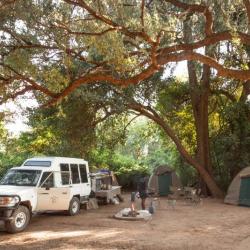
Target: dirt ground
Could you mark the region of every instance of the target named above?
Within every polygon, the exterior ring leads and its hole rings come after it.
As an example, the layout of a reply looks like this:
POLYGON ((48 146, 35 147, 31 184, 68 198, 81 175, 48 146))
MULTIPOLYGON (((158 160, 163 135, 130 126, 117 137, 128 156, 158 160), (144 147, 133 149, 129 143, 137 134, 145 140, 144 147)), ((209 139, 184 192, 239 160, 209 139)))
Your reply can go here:
POLYGON ((201 205, 190 205, 178 200, 174 207, 168 204, 166 198, 161 198, 152 219, 148 221, 124 221, 113 219, 112 216, 124 207, 129 207, 129 195, 125 194, 125 202, 115 205, 110 205, 102 206, 96 210, 82 210, 79 216, 71 217, 60 214, 47 214, 37 215, 33 217, 30 225, 26 231, 15 235, 6 234, 3 230, 0 233, 0 249, 33 249, 129 249, 158 250, 162 249, 171 250, 201 250, 205 249, 214 250, 246 250, 250 249, 250 208, 236 206, 226 205, 220 201, 212 199, 204 199, 201 205))

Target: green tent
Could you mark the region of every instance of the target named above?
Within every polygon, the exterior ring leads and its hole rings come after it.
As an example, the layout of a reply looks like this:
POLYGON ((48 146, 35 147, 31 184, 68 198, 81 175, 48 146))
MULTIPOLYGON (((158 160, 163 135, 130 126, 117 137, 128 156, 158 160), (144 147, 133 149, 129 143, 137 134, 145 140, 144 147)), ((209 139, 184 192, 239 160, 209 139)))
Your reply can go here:
POLYGON ((225 203, 230 204, 236 205, 249 206, 250 208, 250 167, 246 167, 237 174, 231 183, 228 189, 227 194, 224 201, 225 203))
POLYGON ((156 167, 153 172, 149 179, 148 186, 149 191, 161 196, 167 196, 170 192, 170 186, 179 187, 181 187, 181 183, 174 170, 165 165, 161 165, 161 166, 156 167))

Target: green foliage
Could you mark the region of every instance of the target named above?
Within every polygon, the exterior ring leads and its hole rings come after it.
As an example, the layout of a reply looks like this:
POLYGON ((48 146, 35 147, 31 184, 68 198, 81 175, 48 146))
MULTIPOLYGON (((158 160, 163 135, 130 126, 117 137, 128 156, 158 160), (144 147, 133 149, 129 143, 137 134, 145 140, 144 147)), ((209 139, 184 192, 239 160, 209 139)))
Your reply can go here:
MULTIPOLYGON (((161 41, 157 48, 157 57, 161 58, 160 48, 183 44, 183 23, 187 18, 188 11, 180 12, 180 9, 165 1, 145 1, 144 15, 142 20, 142 8, 138 1, 107 0, 103 1, 86 1, 91 8, 108 21, 102 22, 81 8, 81 4, 71 5, 63 1, 44 0, 39 1, 19 0, 5 10, 1 8, 0 13, 1 44, 0 49, 1 58, 0 77, 7 84, 0 84, 1 102, 9 95, 23 90, 26 76, 35 81, 39 86, 58 94, 80 78, 96 73, 113 75, 117 80, 135 76, 144 71, 152 60, 150 50, 154 46, 148 40, 156 41, 161 36, 161 41), (114 24, 107 24, 111 18, 114 24), (13 76, 19 76, 12 81, 13 76), (10 82, 4 80, 10 77, 10 82), (140 36, 145 31, 144 37, 140 36), (23 79, 18 79, 21 74, 23 79)), ((92 164, 98 167, 109 167, 120 176, 126 176, 126 182, 136 174, 150 172, 157 164, 167 164, 175 168, 186 184, 195 180, 196 172, 186 165, 164 131, 159 130, 151 123, 134 123, 128 128, 129 121, 135 114, 131 115, 131 104, 139 104, 156 112, 159 117, 171 127, 182 144, 193 158, 197 152, 197 142, 195 125, 190 97, 190 91, 201 93, 202 89, 190 89, 188 82, 171 77, 163 80, 161 71, 139 85, 121 89, 104 83, 81 87, 61 102, 59 106, 35 110, 29 110, 28 114, 31 131, 23 134, 18 138, 10 139, 1 122, 0 126, 1 166, 19 165, 25 158, 35 155, 58 155, 89 158, 92 164)), ((209 107, 210 114, 209 119, 212 159, 215 176, 225 189, 231 179, 240 169, 249 164, 249 104, 238 100, 242 90, 237 82, 221 79, 213 79, 210 86, 218 90, 224 90, 235 98, 234 103, 228 103, 228 99, 217 95, 210 98, 209 107)), ((210 7, 214 18, 213 31, 216 33, 230 30, 233 37, 232 41, 226 41, 215 46, 214 57, 230 68, 248 69, 248 61, 247 49, 239 42, 238 31, 246 33, 248 28, 246 9, 241 0, 214 1, 210 0, 206 4, 210 7)), ((204 40, 204 15, 190 12, 190 22, 194 41, 204 40)), ((35 94, 39 104, 47 102, 49 98, 39 94, 35 94)), ((195 63, 196 76, 201 79, 202 65, 195 63)), ((189 4, 199 4, 200 1, 185 1, 189 4)), ((26 87, 34 84, 28 81, 26 87)), ((213 72, 212 78, 216 78, 213 72)))
POLYGON ((29 133, 22 133, 19 138, 12 138, 8 137, 8 139, 3 142, 3 149, 0 153, 0 177, 6 172, 8 168, 15 166, 20 166, 24 161, 26 159, 31 156, 36 152, 32 145, 31 146, 32 138, 29 133))
POLYGON ((224 126, 218 131, 216 136, 212 138, 212 142, 213 157, 216 168, 217 177, 224 188, 226 188, 234 176, 242 169, 250 165, 250 154, 249 150, 250 146, 250 124, 249 120, 250 114, 250 106, 248 102, 246 103, 240 102, 231 103, 224 107, 223 111, 221 114, 221 118, 224 122, 224 126))
MULTIPOLYGON (((172 142, 165 136, 162 135, 156 125, 145 119, 136 118, 127 128, 126 137, 116 142, 115 147, 111 146, 111 144, 98 144, 102 148, 97 147, 87 156, 92 166, 94 165, 96 170, 105 168, 113 170, 117 174, 120 183, 125 187, 136 188, 136 182, 141 175, 149 175, 153 172, 154 168, 160 165, 168 165, 177 172, 184 184, 194 184, 197 175, 193 168, 184 163, 172 142)), ((108 133, 107 128, 104 134, 108 133)))
MULTIPOLYGON (((0 13, 1 44, 0 49, 1 58, 7 67, 0 67, 2 76, 12 76, 15 71, 34 80, 42 86, 57 93, 79 78, 97 71, 87 71, 92 67, 92 69, 101 68, 99 72, 107 72, 119 79, 137 75, 144 71, 151 59, 150 49, 157 39, 161 38, 157 49, 167 48, 176 44, 178 48, 183 42, 183 23, 186 19, 187 13, 171 3, 164 1, 146 1, 142 19, 142 7, 139 1, 113 1, 109 0, 97 1, 86 1, 86 3, 96 14, 91 13, 83 4, 76 1, 59 1, 45 0, 41 1, 19 0, 12 4, 1 6, 0 13)), ((242 53, 242 46, 238 44, 237 31, 247 32, 248 28, 246 9, 242 1, 219 1, 211 0, 206 2, 212 12, 213 20, 213 29, 215 33, 230 30, 234 37, 232 45, 234 54, 238 55, 241 59, 245 57, 245 53, 242 53)), ((193 35, 196 41, 202 40, 204 36, 204 16, 200 13, 190 11, 190 18, 192 22, 193 35)), ((1 96, 19 91, 23 85, 23 81, 14 81, 13 83, 0 89, 1 96)), ((227 50, 225 54, 220 52, 221 59, 226 60, 223 56, 231 57, 227 50)), ((200 1, 190 1, 186 4, 201 4, 200 1)))
MULTIPOLYGON (((186 164, 173 144, 166 135, 156 124, 145 119, 139 118, 127 108, 128 104, 135 102, 149 105, 154 108, 159 115, 172 126, 181 141, 191 154, 195 155, 196 140, 193 116, 190 101, 188 84, 175 78, 161 79, 161 73, 144 83, 124 89, 118 89, 108 85, 95 85, 83 87, 70 96, 57 106, 29 111, 29 124, 33 129, 29 132, 23 133, 19 138, 10 140, 4 144, 6 149, 4 154, 1 158, 2 166, 19 165, 27 158, 36 155, 53 155, 86 158, 93 169, 107 168, 113 170, 119 177, 121 184, 127 187, 134 186, 137 177, 142 174, 150 174, 156 166, 166 164, 176 170, 184 185, 194 184, 197 180, 197 173, 192 167, 186 164)), ((210 108, 210 132, 212 161, 215 177, 222 187, 226 189, 232 178, 238 171, 249 164, 249 103, 239 102, 240 101, 230 102, 225 96, 213 95, 210 108)), ((234 89, 231 84, 232 89, 226 89, 230 92, 234 89)), ((238 98, 238 92, 233 94, 238 98)))
POLYGON ((118 178, 120 184, 125 187, 135 187, 136 182, 139 176, 148 175, 150 174, 150 172, 147 165, 141 165, 135 160, 129 156, 118 154, 113 157, 111 162, 110 163, 110 169, 114 171, 116 174, 118 178))
POLYGON ((98 116, 97 112, 99 108, 98 105, 94 105, 88 101, 88 97, 85 96, 84 90, 80 90, 65 100, 58 106, 45 109, 35 110, 29 110, 29 125, 33 128, 32 132, 33 138, 33 146, 37 152, 49 155, 63 155, 69 157, 84 157, 88 151, 95 143, 95 138, 94 123, 98 116), (82 96, 80 95, 80 91, 83 91, 82 96))

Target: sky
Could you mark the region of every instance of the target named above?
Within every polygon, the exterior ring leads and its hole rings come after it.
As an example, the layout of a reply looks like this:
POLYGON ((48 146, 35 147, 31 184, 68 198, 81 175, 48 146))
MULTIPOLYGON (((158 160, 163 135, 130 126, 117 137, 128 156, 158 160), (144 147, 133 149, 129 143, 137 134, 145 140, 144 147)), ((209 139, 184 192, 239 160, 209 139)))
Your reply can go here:
MULTIPOLYGON (((21 132, 30 130, 26 123, 27 122, 27 118, 24 113, 25 109, 28 107, 36 107, 37 103, 31 94, 27 94, 24 98, 20 98, 14 101, 10 101, 6 104, 0 105, 0 112, 2 111, 7 112, 9 111, 14 114, 10 120, 6 122, 5 126, 9 132, 12 136, 18 136, 21 132)), ((188 74, 186 64, 187 66, 187 61, 183 61, 178 63, 175 69, 173 73, 174 76, 181 77, 187 77, 188 74)), ((170 74, 170 70, 166 70, 164 74, 166 76, 170 74)), ((176 64, 173 63, 169 66, 173 66, 176 65, 176 64)))
POLYGON ((12 116, 8 118, 8 121, 6 121, 5 126, 12 136, 18 136, 22 131, 26 131, 30 129, 29 128, 26 124, 27 120, 27 118, 24 113, 25 109, 28 107, 36 107, 37 103, 35 99, 33 98, 31 94, 27 94, 24 98, 20 98, 14 101, 10 101, 6 104, 0 105, 0 112, 9 112, 13 114, 12 116))

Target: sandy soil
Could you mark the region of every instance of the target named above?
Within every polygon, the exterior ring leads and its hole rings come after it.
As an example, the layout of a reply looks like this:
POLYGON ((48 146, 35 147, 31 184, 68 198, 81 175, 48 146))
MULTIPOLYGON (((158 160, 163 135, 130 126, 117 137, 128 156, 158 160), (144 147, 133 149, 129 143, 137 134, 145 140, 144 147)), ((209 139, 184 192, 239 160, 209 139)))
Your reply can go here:
POLYGON ((26 231, 19 234, 13 235, 7 234, 1 230, 0 235, 0 249, 33 249, 129 249, 158 250, 162 249, 177 250, 201 250, 205 249, 214 250, 246 250, 250 249, 250 208, 226 205, 220 201, 211 199, 204 199, 202 205, 190 205, 177 201, 175 208, 169 205, 165 198, 161 198, 155 213, 150 221, 124 221, 112 219, 112 216, 121 209, 129 206, 129 196, 125 194, 125 202, 118 205, 110 205, 102 206, 97 210, 82 210, 80 215, 73 217, 62 215, 49 214, 37 215, 33 217, 30 225, 26 231))

